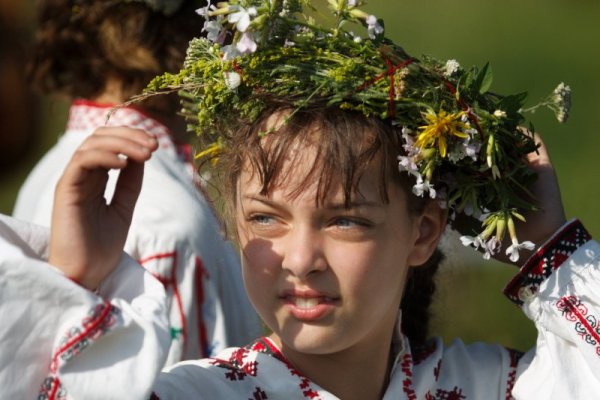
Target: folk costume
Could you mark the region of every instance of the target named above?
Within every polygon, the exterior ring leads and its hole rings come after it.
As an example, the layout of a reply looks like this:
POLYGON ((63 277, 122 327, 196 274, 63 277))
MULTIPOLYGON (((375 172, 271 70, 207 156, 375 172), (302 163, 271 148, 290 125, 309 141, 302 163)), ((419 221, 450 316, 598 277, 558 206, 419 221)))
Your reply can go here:
MULTIPOLYGON (((148 92, 177 91, 183 96, 183 111, 200 136, 201 150, 196 156, 211 159, 206 168, 218 164, 221 155, 237 151, 232 144, 241 124, 252 124, 278 99, 288 100, 298 109, 327 105, 387 121, 397 128, 404 152, 398 155, 398 169, 414 181, 412 193, 442 202, 452 212, 482 217, 482 230, 472 237, 462 236, 463 243, 482 249, 487 258, 498 253, 507 233, 510 238, 507 254, 515 262, 521 249, 531 249, 534 244, 517 240, 514 219, 524 219, 519 211, 536 208, 521 194, 536 178, 523 160, 537 148, 533 138, 521 129, 523 95, 505 97, 489 92, 492 76, 488 68, 464 70, 455 62, 442 63, 432 59, 417 60, 383 36, 384 30, 381 21, 359 9, 362 0, 329 0, 336 26, 331 29, 318 26, 310 13, 304 13, 304 0, 230 0, 207 5, 197 11, 206 17, 206 37, 191 41, 184 67, 178 74, 166 74, 149 83, 148 92), (370 39, 363 38, 343 29, 348 21, 364 25, 370 39)), ((28 373, 28 383, 42 382, 38 398, 167 399, 183 398, 272 399, 336 399, 296 370, 272 341, 264 337, 247 346, 227 349, 212 358, 180 363, 157 376, 161 363, 161 344, 169 334, 161 314, 160 286, 148 292, 139 290, 140 269, 126 257, 95 293, 88 292, 43 262, 44 233, 5 219, 3 245, 8 255, 2 260, 0 282, 4 290, 0 309, 16 332, 11 336, 32 332, 32 337, 43 333, 44 343, 5 355, 17 360, 37 360, 36 369, 28 373), (36 308, 36 317, 16 321, 15 311, 36 308), (37 307, 25 287, 34 286, 42 305, 37 307), (48 302, 61 307, 45 307, 48 302), (146 302, 154 307, 138 307, 146 302)), ((542 246, 507 287, 507 297, 520 305, 539 330, 536 347, 524 355, 495 345, 466 345, 459 341, 445 348, 438 338, 419 348, 412 348, 400 327, 384 399, 588 399, 600 392, 600 330, 597 320, 600 310, 600 244, 592 240, 578 221, 571 221, 542 246)), ((548 104, 564 122, 568 113, 569 87, 559 85, 548 104)), ((0 385, 11 380, 0 374, 0 385)), ((267 131, 258 136, 278 133, 267 131)))
MULTIPOLYGON (((198 177, 191 163, 191 150, 186 146, 176 144, 165 126, 136 108, 126 107, 117 109, 107 121, 107 116, 113 106, 76 99, 70 109, 66 132, 34 169, 21 189, 14 211, 15 217, 49 227, 55 186, 69 160, 79 145, 99 126, 127 126, 144 130, 157 138, 160 147, 146 165, 143 183, 126 244, 125 250, 165 286, 168 296, 170 328, 172 340, 166 365, 183 360, 200 358, 216 354, 227 347, 243 344, 261 335, 262 330, 259 319, 248 301, 242 284, 239 260, 231 245, 223 239, 221 228, 213 213, 211 206, 203 196, 198 186, 198 177)), ((117 175, 111 174, 105 197, 111 198, 117 175)))
MULTIPOLYGON (((44 262, 48 232, 44 229, 3 217, 0 221, 2 259, 0 263, 0 313, 7 328, 0 333, 0 359, 12 361, 0 370, 0 387, 5 398, 74 399, 183 399, 337 399, 293 368, 270 338, 262 338, 245 347, 228 348, 213 358, 179 363, 158 376, 165 355, 162 351, 169 337, 165 308, 164 288, 125 254, 119 266, 94 293, 82 288, 44 262)), ((536 325, 538 336, 535 348, 524 354, 500 346, 479 343, 467 345, 457 340, 446 348, 438 337, 420 348, 412 348, 404 336, 400 336, 384 399, 557 399, 591 399, 600 393, 600 298, 600 244, 593 240, 577 219, 568 223, 529 259, 506 288, 505 293, 536 325)))

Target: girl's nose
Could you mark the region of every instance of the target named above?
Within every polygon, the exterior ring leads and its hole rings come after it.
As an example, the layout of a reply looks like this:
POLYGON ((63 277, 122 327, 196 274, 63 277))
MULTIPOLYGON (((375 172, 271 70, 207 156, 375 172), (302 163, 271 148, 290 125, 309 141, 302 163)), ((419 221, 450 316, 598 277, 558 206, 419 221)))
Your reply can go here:
POLYGON ((299 226, 294 228, 289 232, 282 261, 282 268, 288 271, 296 277, 303 279, 316 272, 322 271, 327 268, 327 264, 323 249, 322 238, 317 229, 305 226, 299 226))

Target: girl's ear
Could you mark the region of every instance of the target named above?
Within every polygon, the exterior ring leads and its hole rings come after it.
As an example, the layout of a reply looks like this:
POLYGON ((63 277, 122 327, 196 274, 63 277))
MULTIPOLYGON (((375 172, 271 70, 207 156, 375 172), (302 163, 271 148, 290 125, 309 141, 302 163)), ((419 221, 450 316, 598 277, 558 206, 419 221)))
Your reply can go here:
POLYGON ((440 240, 441 236, 445 229, 447 220, 447 212, 441 208, 437 201, 429 201, 422 213, 415 218, 414 224, 416 236, 413 249, 408 257, 408 266, 419 266, 425 264, 437 247, 440 240))

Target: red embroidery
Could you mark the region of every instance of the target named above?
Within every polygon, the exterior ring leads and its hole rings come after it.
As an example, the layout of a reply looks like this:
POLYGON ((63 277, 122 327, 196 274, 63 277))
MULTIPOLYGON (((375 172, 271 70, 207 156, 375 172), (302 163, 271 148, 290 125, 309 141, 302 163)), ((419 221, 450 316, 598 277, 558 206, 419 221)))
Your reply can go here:
POLYGON ((209 274, 206 271, 200 258, 196 256, 195 282, 198 324, 199 344, 202 356, 207 357, 210 355, 211 351, 208 341, 206 327, 203 314, 204 296, 204 285, 203 278, 209 274))
POLYGON ((135 128, 142 129, 157 138, 162 148, 168 148, 173 146, 169 129, 165 126, 149 116, 142 110, 132 106, 117 108, 117 104, 106 103, 102 104, 87 100, 81 99, 77 99, 72 102, 69 112, 69 117, 67 123, 67 130, 87 131, 104 126, 129 126, 135 128))
POLYGON ((243 380, 247 375, 256 376, 258 372, 258 362, 254 361, 245 361, 245 359, 250 353, 247 348, 239 348, 234 350, 230 356, 229 360, 217 359, 215 358, 212 364, 228 370, 224 373, 226 378, 232 381, 243 380))
POLYGON ((406 377, 403 381, 403 390, 409 400, 417 400, 416 394, 412 386, 412 370, 413 362, 411 354, 405 354, 402 358, 401 365, 401 369, 406 377))
POLYGON ((575 220, 560 231, 543 247, 538 250, 526 263, 521 269, 518 275, 505 287, 504 292, 507 297, 518 305, 523 305, 523 300, 519 298, 519 290, 524 287, 529 287, 532 293, 536 293, 543 282, 569 257, 581 246, 591 239, 591 236, 579 221, 575 220))
POLYGON ((517 369, 519 359, 523 356, 522 352, 512 349, 505 349, 509 352, 510 362, 507 382, 505 400, 512 400, 512 392, 516 379, 516 367, 517 369))
POLYGON ((266 394, 263 390, 258 387, 256 387, 256 389, 254 393, 253 394, 253 398, 247 400, 267 400, 268 398, 266 394))
POLYGON ((183 340, 183 346, 184 352, 187 345, 188 332, 187 329, 187 321, 182 302, 177 280, 177 251, 155 254, 138 260, 138 263, 145 267, 147 271, 164 285, 166 290, 170 285, 173 291, 173 295, 179 315, 181 324, 181 332, 183 340), (167 277, 157 272, 150 271, 145 264, 151 261, 164 259, 166 258, 171 258, 172 260, 169 277, 167 277))
POLYGON ((253 344, 250 348, 254 346, 258 347, 257 343, 262 343, 261 346, 263 346, 265 350, 263 352, 267 354, 271 355, 286 365, 291 375, 299 377, 300 381, 299 386, 302 391, 304 398, 313 399, 320 399, 319 395, 317 391, 311 388, 311 381, 297 370, 291 364, 274 344, 267 338, 261 338, 253 344))
POLYGON ((46 400, 59 400, 66 399, 66 392, 62 386, 58 377, 58 369, 60 364, 63 364, 82 352, 92 342, 97 339, 109 330, 116 322, 116 316, 120 311, 109 303, 105 302, 97 305, 90 312, 82 321, 80 326, 72 327, 59 342, 60 346, 53 356, 50 365, 50 374, 42 383, 40 389, 38 398, 46 400))
POLYGON ((38 395, 37 400, 66 400, 66 392, 62 386, 57 376, 51 376, 46 378, 42 384, 38 395))
POLYGON ((430 340, 420 346, 414 348, 413 355, 413 360, 415 366, 419 364, 433 354, 437 350, 437 345, 435 340, 430 340))
POLYGON ((448 391, 441 389, 437 389, 434 397, 429 391, 426 395, 426 400, 456 400, 467 399, 463 394, 462 390, 456 386, 450 391, 448 391))
POLYGON ((578 335, 587 343, 595 347, 596 354, 600 357, 600 324, 598 324, 598 319, 593 315, 588 315, 588 308, 582 303, 580 299, 573 295, 566 297, 562 297, 556 304, 557 309, 561 311, 566 320, 571 322, 575 322, 574 328, 578 335))

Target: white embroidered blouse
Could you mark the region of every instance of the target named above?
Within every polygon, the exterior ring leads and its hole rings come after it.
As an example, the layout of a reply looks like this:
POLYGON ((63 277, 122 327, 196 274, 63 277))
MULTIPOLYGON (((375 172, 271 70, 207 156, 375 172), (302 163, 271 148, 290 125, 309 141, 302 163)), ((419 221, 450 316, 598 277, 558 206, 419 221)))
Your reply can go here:
MULTIPOLYGON (((333 395, 309 380, 293 367, 269 339, 262 338, 247 346, 227 349, 213 358, 182 362, 159 374, 163 355, 161 343, 168 339, 168 323, 162 315, 165 305, 161 301, 162 287, 125 255, 116 271, 108 277, 96 293, 91 293, 72 282, 44 262, 47 233, 40 229, 0 216, 0 314, 5 329, 0 330, 0 360, 11 360, 0 368, 0 390, 4 398, 77 399, 296 399, 337 399, 333 395)), ((522 308, 539 330, 536 347, 524 354, 509 350, 499 345, 454 343, 447 347, 437 338, 422 347, 415 349, 403 338, 394 362, 384 399, 455 400, 485 399, 552 400, 599 398, 600 389, 600 244, 592 240, 579 221, 573 220, 558 232, 528 260, 505 290, 506 295, 522 308)))
MULTIPOLYGON (((228 242, 223 240, 220 226, 210 206, 199 190, 189 147, 175 144, 167 127, 136 108, 126 107, 117 109, 106 121, 112 105, 76 99, 70 109, 66 132, 33 170, 20 191, 14 211, 14 217, 46 226, 50 224, 55 186, 71 156, 79 146, 99 126, 127 126, 144 130, 157 138, 160 147, 146 164, 142 188, 136 207, 125 250, 166 287, 168 304, 171 342, 167 359, 167 366, 182 360, 200 358, 215 354, 229 346, 245 344, 262 334, 261 322, 249 302, 243 287, 239 259, 228 242)), ((112 170, 105 198, 111 198, 118 174, 112 170)))

